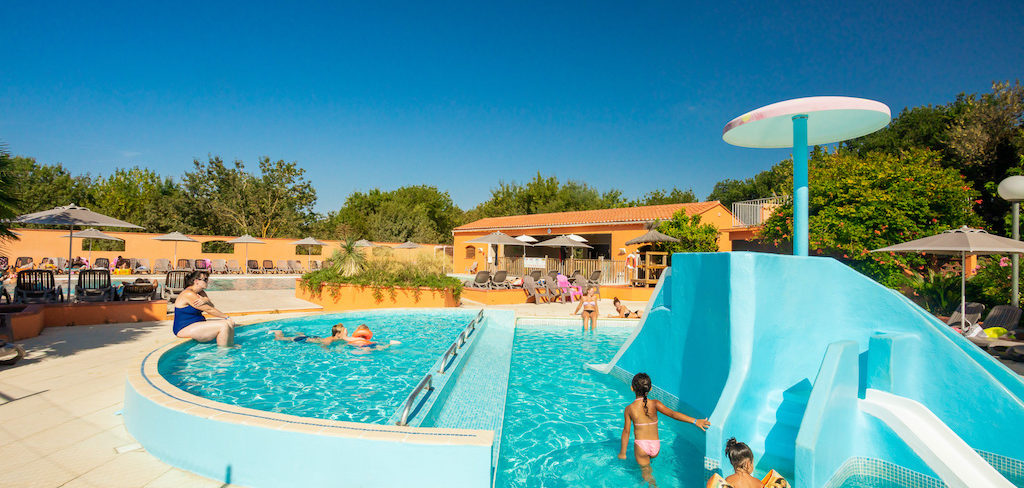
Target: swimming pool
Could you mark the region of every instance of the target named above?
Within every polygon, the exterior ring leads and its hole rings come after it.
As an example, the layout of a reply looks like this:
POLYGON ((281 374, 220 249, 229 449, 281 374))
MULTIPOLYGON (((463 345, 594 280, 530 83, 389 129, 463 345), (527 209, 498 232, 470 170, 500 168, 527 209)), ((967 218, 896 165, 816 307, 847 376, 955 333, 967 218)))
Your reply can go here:
POLYGON ((244 290, 288 290, 295 289, 296 285, 296 276, 265 277, 247 278, 226 278, 213 274, 206 290, 213 291, 244 290))
MULTIPOLYGON (((594 331, 583 332, 578 325, 519 325, 516 329, 495 486, 512 487, 636 486, 642 484, 639 469, 633 457, 632 439, 625 461, 618 459, 624 407, 635 398, 628 385, 613 377, 583 369, 583 363, 603 363, 609 361, 632 331, 632 327, 599 327, 594 331)), ((661 487, 703 486, 703 433, 694 427, 660 416, 661 453, 653 463, 655 477, 661 487)))
POLYGON ((342 313, 273 321, 240 328, 236 336, 237 348, 224 351, 211 343, 188 342, 171 350, 160 358, 159 371, 171 384, 189 393, 218 402, 271 412, 323 419, 382 424, 393 414, 423 375, 475 314, 471 309, 443 313, 417 312, 374 312, 342 313), (382 351, 369 352, 342 344, 325 347, 316 344, 274 340, 269 330, 282 329, 286 335, 329 336, 332 324, 344 322, 351 333, 358 324, 366 323, 373 331, 375 341, 397 340, 402 343, 382 351))

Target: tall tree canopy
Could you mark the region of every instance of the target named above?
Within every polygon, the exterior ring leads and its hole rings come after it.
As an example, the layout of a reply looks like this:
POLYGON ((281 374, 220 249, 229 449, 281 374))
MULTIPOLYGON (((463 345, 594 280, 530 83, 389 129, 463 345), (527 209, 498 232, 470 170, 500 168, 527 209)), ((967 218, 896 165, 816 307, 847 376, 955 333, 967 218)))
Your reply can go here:
POLYGON ((468 212, 465 220, 472 221, 480 218, 519 215, 612 208, 628 206, 628 202, 623 199, 621 191, 612 189, 603 193, 585 183, 571 180, 562 183, 555 177, 544 177, 538 172, 536 176, 525 184, 499 182, 498 187, 491 190, 491 198, 468 212))
POLYGON ((452 201, 448 193, 440 191, 435 187, 426 185, 402 187, 392 191, 372 190, 365 193, 355 192, 347 198, 343 207, 336 215, 328 216, 351 232, 351 237, 380 241, 401 242, 409 240, 424 243, 452 243, 452 230, 461 220, 462 212, 452 201))
POLYGON ((671 191, 666 191, 662 189, 652 190, 641 197, 630 202, 628 206, 642 206, 687 203, 696 203, 698 200, 692 190, 690 189, 684 191, 674 187, 671 191))

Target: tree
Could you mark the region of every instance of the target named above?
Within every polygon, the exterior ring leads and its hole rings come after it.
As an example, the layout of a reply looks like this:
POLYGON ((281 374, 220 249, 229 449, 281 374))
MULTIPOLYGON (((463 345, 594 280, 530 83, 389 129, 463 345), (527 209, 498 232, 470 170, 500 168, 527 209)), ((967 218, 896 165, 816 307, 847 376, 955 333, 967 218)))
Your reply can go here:
POLYGON ((688 216, 684 210, 679 210, 673 214, 671 219, 660 223, 657 227, 658 231, 681 240, 677 243, 666 242, 658 245, 660 249, 670 253, 683 252, 714 252, 718 250, 717 242, 719 232, 713 224, 701 224, 701 219, 699 215, 688 216))
POLYGON ((569 180, 563 184, 555 177, 544 177, 538 172, 533 179, 524 184, 500 182, 497 188, 492 189, 490 199, 482 203, 467 213, 466 220, 471 221, 491 217, 613 208, 627 206, 628 202, 622 198, 621 191, 612 189, 603 193, 585 183, 569 180))
POLYGON ((10 230, 10 221, 18 215, 18 207, 20 203, 16 195, 16 189, 18 184, 17 177, 13 170, 15 163, 4 145, 0 145, 0 240, 13 239, 18 239, 10 230))
POLYGON ((91 197, 96 211, 138 225, 151 232, 170 232, 178 229, 182 224, 179 213, 167 210, 180 205, 181 189, 169 178, 161 177, 151 170, 137 167, 126 169, 117 169, 107 178, 97 177, 90 188, 91 197))
POLYGON ((18 213, 32 213, 74 203, 81 206, 90 207, 92 203, 90 188, 93 183, 88 175, 72 176, 61 164, 51 165, 38 164, 34 158, 22 157, 8 157, 9 170, 12 180, 16 182, 12 195, 18 202, 18 213))
POLYGON ((303 176, 305 172, 295 162, 271 161, 267 156, 259 159, 260 176, 256 176, 245 171, 244 162, 236 160, 230 168, 218 157, 211 157, 205 162, 194 160, 194 171, 185 173, 183 187, 187 202, 180 210, 189 227, 198 231, 224 235, 235 235, 246 233, 259 237, 295 236, 314 219, 313 206, 316 200, 316 191, 303 176))
MULTIPOLYGON (((792 194, 792 160, 788 159, 776 164, 769 169, 761 172, 752 177, 745 180, 726 179, 717 183, 708 197, 708 201, 719 201, 729 209, 733 203, 740 201, 751 200, 775 196, 792 194)), ((816 146, 815 151, 821 151, 816 146)))
POLYGON ((663 205, 667 204, 694 203, 698 201, 691 188, 684 191, 674 187, 670 192, 660 189, 653 190, 647 193, 642 197, 632 201, 629 205, 634 206, 663 205))
POLYGON ((353 235, 370 240, 402 242, 408 240, 433 243, 452 243, 452 229, 461 221, 462 211, 454 205, 448 193, 439 191, 436 187, 424 185, 402 187, 389 192, 374 189, 365 193, 357 192, 350 195, 336 217, 338 222, 350 229, 353 235))
MULTIPOLYGON (((809 171, 809 248, 812 253, 831 255, 888 286, 902 285, 908 272, 922 273, 927 263, 919 254, 869 254, 870 250, 935 234, 947 229, 981 224, 974 210, 978 202, 978 194, 956 170, 942 167, 939 153, 916 148, 898 156, 877 152, 862 156, 846 151, 835 154, 820 154, 810 160, 809 171)), ((776 245, 792 239, 792 203, 780 208, 763 225, 758 238, 776 245)))

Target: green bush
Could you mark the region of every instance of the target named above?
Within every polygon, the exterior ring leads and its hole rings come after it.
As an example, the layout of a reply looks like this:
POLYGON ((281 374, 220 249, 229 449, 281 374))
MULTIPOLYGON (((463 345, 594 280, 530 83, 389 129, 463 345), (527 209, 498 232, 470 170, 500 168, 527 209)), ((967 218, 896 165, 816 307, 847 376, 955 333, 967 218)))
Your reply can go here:
POLYGON ((460 297, 463 286, 460 280, 445 275, 441 270, 439 260, 424 256, 415 263, 403 262, 384 259, 371 259, 362 263, 357 271, 350 274, 341 272, 340 267, 332 266, 303 275, 301 285, 313 293, 319 293, 323 284, 349 284, 367 286, 374 288, 374 297, 379 300, 383 297, 384 290, 389 290, 392 294, 396 288, 418 288, 423 287, 438 290, 450 290, 457 301, 460 297))

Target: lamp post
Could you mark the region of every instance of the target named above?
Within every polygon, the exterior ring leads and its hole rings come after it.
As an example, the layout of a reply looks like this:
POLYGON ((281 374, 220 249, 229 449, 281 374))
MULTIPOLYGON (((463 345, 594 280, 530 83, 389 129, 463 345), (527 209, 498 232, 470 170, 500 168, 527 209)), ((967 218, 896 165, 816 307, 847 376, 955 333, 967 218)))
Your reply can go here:
MULTIPOLYGON (((1024 176, 1010 176, 1001 181, 998 186, 997 191, 1000 197, 1012 203, 1013 234, 1012 237, 1015 240, 1020 240, 1019 224, 1019 203, 1024 200, 1024 176)), ((1012 254, 1012 283, 1011 304, 1018 307, 1019 301, 1019 254, 1012 254)))

